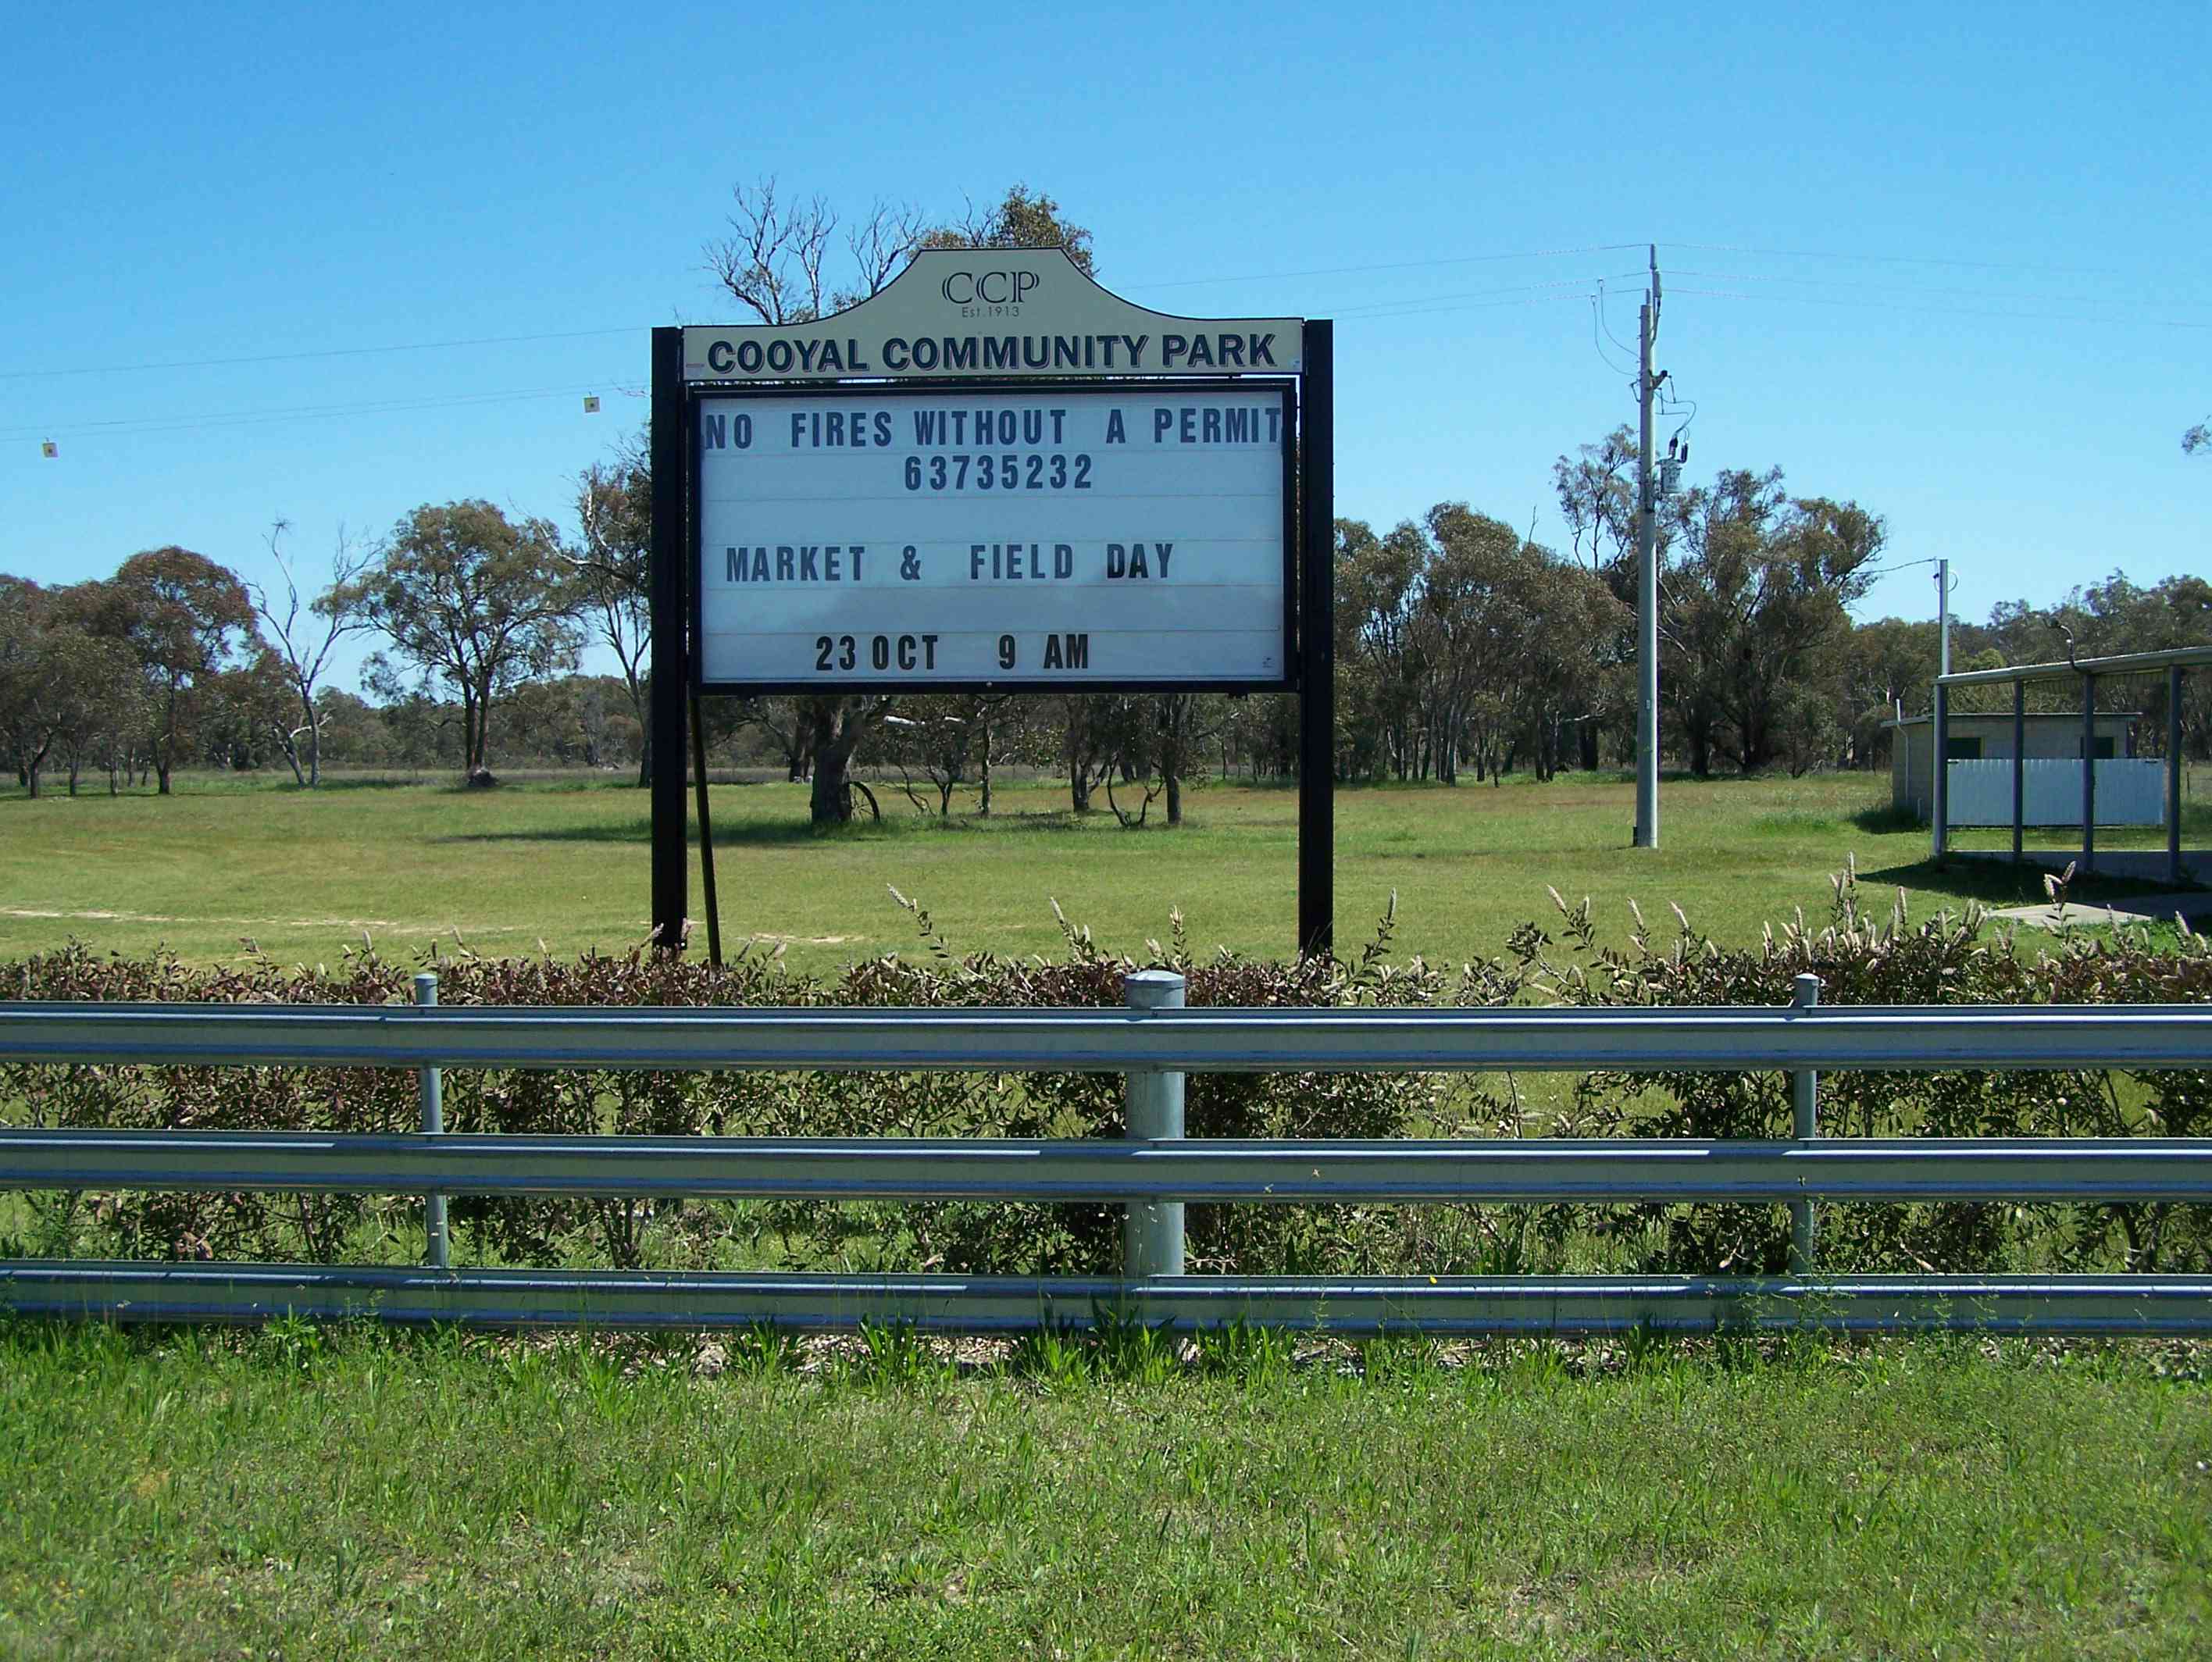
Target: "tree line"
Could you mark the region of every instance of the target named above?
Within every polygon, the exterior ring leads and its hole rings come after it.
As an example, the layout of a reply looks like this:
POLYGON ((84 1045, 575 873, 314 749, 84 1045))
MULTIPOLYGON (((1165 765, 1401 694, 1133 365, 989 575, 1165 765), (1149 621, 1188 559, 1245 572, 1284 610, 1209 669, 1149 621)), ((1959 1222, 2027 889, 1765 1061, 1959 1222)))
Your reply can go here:
MULTIPOLYGON (((350 735, 345 760, 360 760, 366 701, 325 684, 338 646, 350 635, 374 633, 386 643, 366 659, 362 685, 382 703, 372 723, 393 737, 425 725, 455 731, 461 768, 481 776, 490 752, 494 708, 575 669, 588 633, 628 628, 627 602, 609 619, 587 552, 562 541, 549 520, 512 521, 491 503, 472 500, 418 507, 372 548, 360 549, 341 533, 327 579, 303 594, 279 522, 269 541, 281 585, 272 590, 201 554, 176 545, 131 555, 110 578, 54 587, 0 573, 0 741, 21 786, 34 797, 57 768, 74 795, 88 774, 104 775, 111 792, 150 779, 167 795, 179 766, 248 770, 284 765, 301 786, 319 786, 337 734, 350 735)), ((641 683, 623 688, 635 707, 641 683)))
MULTIPOLYGON (((132 555, 108 578, 53 588, 0 573, 0 749, 21 789, 153 786, 166 794, 179 767, 282 771, 313 788, 327 764, 487 774, 489 763, 617 769, 649 779, 644 464, 629 452, 577 480, 575 537, 477 500, 421 506, 368 548, 340 538, 327 580, 303 593, 276 527, 274 590, 179 546, 132 555), (333 649, 354 634, 377 636, 357 691, 326 683, 333 649), (596 641, 619 673, 579 674, 581 653, 596 641)), ((1460 502, 1382 531, 1351 519, 1336 526, 1337 776, 1345 782, 1486 780, 1633 765, 1633 539, 1612 486, 1634 476, 1633 453, 1619 434, 1558 463, 1562 513, 1577 539, 1557 551, 1460 502)), ((1929 710, 1939 648, 1934 621, 1850 619, 1882 542, 1881 520, 1850 503, 1789 497, 1773 472, 1732 472, 1668 502, 1662 580, 1662 731, 1669 764, 1697 775, 1886 766, 1892 718, 1929 710)), ((844 745, 835 774, 845 811, 991 812, 994 783, 1012 769, 1064 779, 1070 810, 1177 824, 1193 778, 1291 779, 1297 767, 1297 702, 1286 695, 1101 694, 713 698, 702 706, 710 758, 821 785, 824 735, 844 745)), ((1953 625, 1954 665, 1966 670, 2203 645, 2212 634, 2212 582, 2185 574, 2145 586, 2117 572, 2048 607, 2016 600, 1953 625)), ((2162 746, 2167 690, 2162 676, 2102 684, 2100 705, 2143 713, 2147 749, 2162 746)), ((2181 716, 2187 753, 2212 756, 2212 689, 2191 678, 2181 716)), ((2034 708, 2076 708, 2074 688, 2031 688, 2034 708)), ((2009 707, 2008 689, 1962 693, 1957 708, 2009 707)))

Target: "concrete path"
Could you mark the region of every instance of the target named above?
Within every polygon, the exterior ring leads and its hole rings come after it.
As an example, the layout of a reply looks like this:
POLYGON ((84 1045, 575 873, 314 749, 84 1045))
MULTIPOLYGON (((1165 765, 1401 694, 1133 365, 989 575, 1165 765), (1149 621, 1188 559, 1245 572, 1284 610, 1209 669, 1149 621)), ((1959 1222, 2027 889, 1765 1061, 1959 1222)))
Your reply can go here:
POLYGON ((2199 921, 2212 917, 2212 892, 2166 892, 2113 898, 2094 905, 2071 901, 2062 908, 2048 903, 1993 910, 1990 918, 2049 930, 2066 925, 2109 925, 2129 923, 2171 922, 2179 915, 2195 927, 2199 921))
MULTIPOLYGON (((2178 914, 2195 927, 2199 920, 2212 919, 2212 888, 2198 891, 2160 889, 2094 902, 2070 901, 2063 910, 2064 925, 2099 926, 2143 922, 2171 922, 2178 914)), ((2094 868, 2099 879, 2163 883, 2171 869, 2164 850, 2100 850, 2094 868)), ((1991 910, 1990 918, 2047 929, 2062 926, 2059 908, 2046 902, 1991 910)), ((2183 851, 2183 871, 2187 880, 2212 884, 2212 850, 2191 849, 2183 851)), ((2027 850, 2026 862, 2056 876, 2079 858, 2072 851, 2027 850)), ((2009 851, 1953 850, 1950 857, 1954 861, 2011 864, 2009 851)))

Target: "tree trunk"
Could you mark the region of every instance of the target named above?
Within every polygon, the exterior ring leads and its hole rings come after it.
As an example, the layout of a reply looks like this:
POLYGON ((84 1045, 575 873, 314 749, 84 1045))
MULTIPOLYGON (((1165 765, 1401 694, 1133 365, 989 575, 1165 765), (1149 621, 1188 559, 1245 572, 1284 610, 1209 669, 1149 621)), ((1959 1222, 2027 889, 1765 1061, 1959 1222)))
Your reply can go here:
POLYGON ((808 713, 813 769, 810 816, 816 826, 848 823, 852 816, 849 761, 869 729, 855 702, 825 697, 808 713))
POLYGON ((827 746, 817 753, 810 802, 811 822, 817 826, 848 823, 852 815, 845 755, 827 746))
POLYGON ((1169 772, 1164 774, 1164 784, 1167 809, 1167 822, 1171 827, 1179 827, 1182 822, 1181 781, 1179 773, 1169 772))
POLYGON ((464 772, 471 773, 485 766, 487 701, 484 690, 474 686, 464 686, 465 752, 464 772))

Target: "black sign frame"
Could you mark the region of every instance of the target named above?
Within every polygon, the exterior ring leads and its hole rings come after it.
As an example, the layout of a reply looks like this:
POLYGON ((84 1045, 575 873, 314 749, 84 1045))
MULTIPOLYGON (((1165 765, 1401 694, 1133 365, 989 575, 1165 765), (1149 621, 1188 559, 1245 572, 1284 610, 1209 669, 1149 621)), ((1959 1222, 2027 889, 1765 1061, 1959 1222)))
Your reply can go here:
MULTIPOLYGON (((652 541, 648 586, 652 625, 647 741, 651 755, 651 938, 659 950, 682 951, 687 933, 689 877, 685 759, 693 692, 692 513, 696 404, 686 386, 683 328, 667 325, 653 331, 651 407, 652 541)), ((1293 376, 1297 417, 1295 542, 1297 562, 1294 621, 1296 630, 1295 687, 1300 707, 1297 951, 1302 955, 1329 955, 1334 945, 1334 330, 1330 319, 1308 319, 1302 325, 1300 369, 1293 376)), ((700 779, 703 864, 708 860, 703 773, 700 779)), ((818 392, 839 385, 825 379, 793 388, 818 392)), ((1110 690, 1091 682, 1076 684, 1076 691, 1110 690)), ((1110 385, 1116 377, 1099 377, 1083 385, 1110 385)), ((1192 683, 1176 683, 1172 690, 1201 690, 1192 683)))

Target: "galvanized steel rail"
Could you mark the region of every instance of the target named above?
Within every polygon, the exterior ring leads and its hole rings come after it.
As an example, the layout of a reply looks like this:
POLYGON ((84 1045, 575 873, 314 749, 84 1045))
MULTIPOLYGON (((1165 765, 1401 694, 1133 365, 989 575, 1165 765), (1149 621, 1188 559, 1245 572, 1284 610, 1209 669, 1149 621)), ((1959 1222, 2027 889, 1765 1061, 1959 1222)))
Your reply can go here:
POLYGON ((1132 1204, 1163 1197, 1202 1202, 1339 1204, 1495 1204, 1837 1200, 1872 1201, 2212 1202, 2212 1142, 2201 1139, 1853 1139, 1795 1143, 1674 1139, 1228 1140, 824 1139, 34 1130, 0 1131, 0 1188, 671 1197, 841 1200, 1096 1202, 1132 1204))
POLYGON ((587 1068, 667 1071, 739 1069, 868 1071, 1271 1072, 1274 1071, 1987 1070, 2212 1065, 2212 1005, 1568 1009, 1073 1010, 532 1008, 67 1004, 0 1001, 0 1059, 122 1065, 587 1068))
POLYGON ((2128 1335, 2203 1333, 2212 1306, 2212 1278, 2196 1277, 2004 1276, 1790 1277, 1669 1276, 1563 1277, 1023 1277, 737 1274, 112 1263, 15 1263, 0 1265, 0 1303, 24 1313, 151 1322, 256 1322, 289 1315, 506 1328, 729 1329, 769 1324, 820 1331, 906 1325, 928 1331, 1006 1333, 1091 1324, 1102 1310, 1124 1313, 1180 1331, 1231 1324, 1311 1327, 1342 1333, 1703 1333, 1813 1326, 1852 1331, 1915 1330, 2128 1335))
POLYGON ((1123 1010, 515 1009, 419 1006, 154 1005, 0 1003, 0 1061, 111 1065, 413 1067, 422 1075, 422 1134, 0 1130, 0 1188, 397 1192, 425 1195, 430 1268, 0 1261, 0 1311, 128 1319, 252 1321, 286 1313, 498 1325, 718 1326, 763 1321, 831 1329, 873 1321, 981 1331, 1084 1321, 1109 1306, 1184 1328, 1239 1319, 1361 1331, 1711 1331, 1718 1326, 1965 1327, 2007 1331, 2212 1333, 2212 1279, 2189 1277, 1814 1276, 1815 1201, 2212 1202, 2212 1139, 1820 1139, 1815 1100, 1821 1070, 2212 1069, 2212 1006, 1821 1007, 1808 986, 1782 1009, 1215 1010, 1176 1008, 1181 978, 1140 972, 1123 1010), (1092 1202, 1126 1206, 1125 1277, 1042 1278, 580 1273, 443 1267, 442 1199, 454 1193, 1092 1202), (1108 1071, 1128 1076, 1132 1141, 465 1137, 439 1131, 439 1070, 448 1067, 1108 1071), (1183 1202, 1334 1204, 1790 1203, 1796 1222, 1791 1276, 1777 1277, 1202 1277, 1181 1275, 1183 1202), (1790 1071, 1797 1140, 1184 1141, 1177 1108, 1186 1071, 1790 1071))

